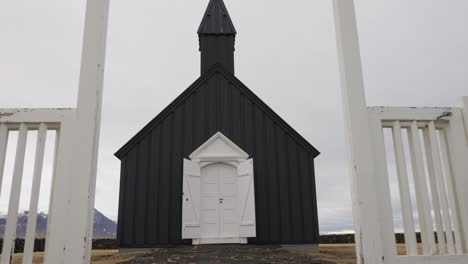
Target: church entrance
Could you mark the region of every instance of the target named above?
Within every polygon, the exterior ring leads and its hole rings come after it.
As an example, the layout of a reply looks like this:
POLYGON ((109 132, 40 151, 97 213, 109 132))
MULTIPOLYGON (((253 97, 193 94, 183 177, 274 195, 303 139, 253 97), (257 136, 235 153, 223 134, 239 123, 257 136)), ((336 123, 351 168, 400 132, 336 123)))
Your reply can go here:
POLYGON ((214 163, 202 168, 201 179, 201 226, 200 243, 232 243, 236 242, 240 244, 239 235, 240 218, 237 201, 237 169, 232 165, 224 163, 214 163))
POLYGON ((253 178, 253 160, 248 158, 247 154, 221 133, 217 133, 190 156, 191 160, 184 160, 182 239, 192 239, 192 244, 206 244, 247 243, 247 237, 256 237, 254 183, 253 178))

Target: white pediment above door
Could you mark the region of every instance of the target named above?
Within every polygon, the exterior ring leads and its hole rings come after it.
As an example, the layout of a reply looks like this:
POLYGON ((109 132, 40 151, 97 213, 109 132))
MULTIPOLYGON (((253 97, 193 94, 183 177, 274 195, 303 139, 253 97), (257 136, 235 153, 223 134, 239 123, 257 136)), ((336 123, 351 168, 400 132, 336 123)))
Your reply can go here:
POLYGON ((249 155, 220 132, 219 131, 189 156, 191 160, 184 159, 183 188, 182 239, 191 239, 194 245, 203 244, 247 243, 249 237, 256 237, 255 204, 254 174, 253 159, 248 159, 249 155))
POLYGON ((229 139, 220 132, 217 133, 196 150, 190 155, 190 159, 195 160, 245 160, 249 158, 249 155, 229 139))

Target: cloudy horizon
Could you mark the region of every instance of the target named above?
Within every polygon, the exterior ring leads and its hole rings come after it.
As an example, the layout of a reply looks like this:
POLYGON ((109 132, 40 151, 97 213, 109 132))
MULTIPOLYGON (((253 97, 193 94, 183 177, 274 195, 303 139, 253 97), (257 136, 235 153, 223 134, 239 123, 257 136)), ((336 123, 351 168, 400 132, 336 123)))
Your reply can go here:
MULTIPOLYGON (((236 40, 236 76, 322 153, 316 161, 316 174, 320 229, 322 233, 353 230, 349 170, 342 109, 332 5, 332 1, 224 0, 238 33, 236 40)), ((96 208, 114 221, 117 217, 120 164, 114 153, 200 76, 200 62, 196 32, 209 0, 159 2, 147 0, 130 1, 111 0, 100 149, 99 154, 96 208)), ((446 1, 438 0, 400 0, 388 1, 356 0, 356 5, 368 105, 403 106, 455 106, 462 95, 468 96, 468 23, 468 2, 461 0, 446 1)), ((85 1, 68 1, 50 0, 34 1, 18 0, 0 2, 0 108, 50 108, 75 106, 79 74, 85 1)), ((7 164, 0 199, 0 212, 7 212, 12 166, 7 164)), ((44 211, 47 207, 52 157, 46 157, 46 166, 39 210, 44 211)), ((26 167, 22 194, 26 197, 30 190, 31 168, 26 167)), ((29 202, 28 197, 20 200, 21 210, 27 210, 29 202)), ((395 218, 397 229, 401 220, 396 212, 395 218)), ((14 134, 9 142, 16 143, 14 134)), ((394 207, 398 212, 398 203, 394 201, 394 207)), ((31 133, 31 146, 35 136, 31 133)), ((53 143, 53 135, 47 139, 53 143)), ((14 149, 9 149, 10 157, 14 149)))

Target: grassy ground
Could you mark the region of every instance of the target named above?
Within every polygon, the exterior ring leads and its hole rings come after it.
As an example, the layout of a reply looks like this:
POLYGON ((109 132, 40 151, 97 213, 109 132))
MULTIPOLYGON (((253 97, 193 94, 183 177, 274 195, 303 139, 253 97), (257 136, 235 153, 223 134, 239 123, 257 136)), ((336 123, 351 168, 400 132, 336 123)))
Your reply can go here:
POLYGON ((338 264, 356 264, 355 248, 355 244, 333 244, 331 245, 320 245, 320 252, 312 254, 311 255, 320 257, 321 259, 332 262, 336 262, 338 264))
MULTIPOLYGON (((311 255, 319 258, 326 261, 334 262, 337 264, 356 264, 355 249, 355 244, 335 244, 333 245, 321 245, 319 253, 308 253, 311 255)), ((126 261, 145 253, 137 253, 119 254, 117 250, 97 250, 93 251, 92 264, 117 264, 126 261)), ((34 257, 34 264, 38 264, 42 263, 43 257, 43 253, 36 253, 34 257)), ((12 264, 20 264, 22 259, 22 254, 15 254, 13 260, 12 264)), ((404 245, 398 245, 398 250, 399 254, 404 254, 405 250, 404 245)))
MULTIPOLYGON (((118 250, 97 250, 93 252, 92 263, 99 264, 117 264, 124 261, 129 260, 134 257, 139 255, 142 253, 122 254, 118 254, 118 250)), ((34 264, 39 264, 43 263, 43 253, 35 253, 33 261, 34 264)), ((22 254, 15 254, 13 258, 12 264, 22 264, 22 254)))
MULTIPOLYGON (((355 244, 338 244, 336 245, 321 245, 320 248, 321 248, 319 253, 310 254, 310 255, 319 257, 321 259, 339 264, 356 264, 355 249, 355 244)), ((107 251, 107 254, 101 254, 102 258, 93 257, 93 263, 98 264, 117 264, 122 261, 126 260, 137 255, 135 253, 122 255, 117 253, 117 251, 107 251)), ((93 255, 94 255, 98 252, 94 252, 93 255)))

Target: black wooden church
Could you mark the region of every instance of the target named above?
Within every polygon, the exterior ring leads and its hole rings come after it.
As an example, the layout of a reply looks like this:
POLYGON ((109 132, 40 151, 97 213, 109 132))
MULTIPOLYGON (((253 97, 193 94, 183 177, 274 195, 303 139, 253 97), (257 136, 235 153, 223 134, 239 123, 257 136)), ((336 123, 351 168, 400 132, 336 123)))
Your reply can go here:
POLYGON ((120 248, 144 248, 188 244, 256 243, 269 244, 318 244, 319 240, 314 160, 320 153, 239 80, 234 76, 234 57, 236 30, 222 0, 211 0, 198 31, 201 56, 201 76, 115 154, 121 161, 121 173, 118 228, 118 243, 120 248))

